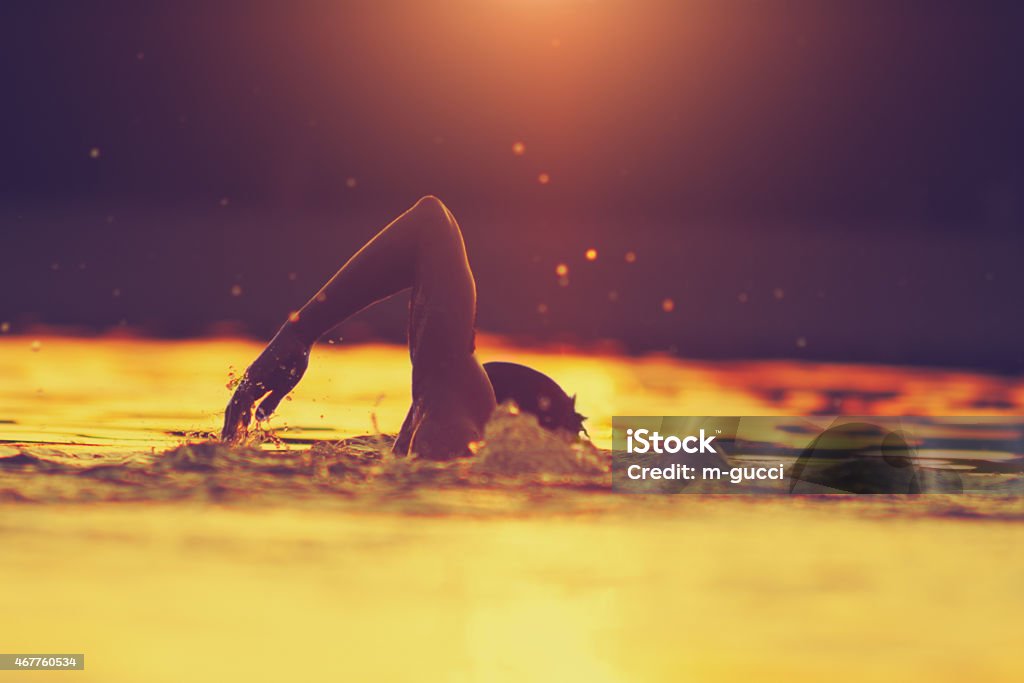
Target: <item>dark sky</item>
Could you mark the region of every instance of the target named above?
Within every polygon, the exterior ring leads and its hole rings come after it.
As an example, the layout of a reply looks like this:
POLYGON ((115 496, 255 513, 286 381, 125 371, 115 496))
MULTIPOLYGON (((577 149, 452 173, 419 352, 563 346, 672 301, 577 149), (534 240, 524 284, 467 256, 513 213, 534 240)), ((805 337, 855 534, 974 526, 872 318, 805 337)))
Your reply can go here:
MULTIPOLYGON (((259 337, 268 334, 363 242, 422 194, 440 195, 461 222, 480 287, 480 327, 535 340, 616 338, 633 350, 668 349, 685 356, 814 358, 973 366, 1008 372, 1024 371, 1021 255, 1024 251, 1023 12, 1018 3, 515 1, 461 2, 5 2, 0 8, 1 148, 0 158, 0 318, 20 330, 39 322, 102 330, 124 323, 161 335, 199 334, 226 320, 259 337), (553 269, 562 261, 570 266, 570 285, 561 288, 553 269), (677 303, 671 315, 660 308, 665 297, 677 303), (582 255, 592 246, 600 256, 591 264, 582 255)), ((403 306, 395 302, 343 331, 350 339, 369 334, 401 338, 403 306)))

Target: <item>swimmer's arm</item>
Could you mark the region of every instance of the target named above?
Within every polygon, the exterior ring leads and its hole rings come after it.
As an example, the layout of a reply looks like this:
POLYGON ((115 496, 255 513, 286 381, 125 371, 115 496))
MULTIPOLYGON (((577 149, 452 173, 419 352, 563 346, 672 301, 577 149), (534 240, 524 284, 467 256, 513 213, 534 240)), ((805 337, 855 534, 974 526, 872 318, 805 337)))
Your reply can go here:
POLYGON ((424 249, 431 249, 439 237, 458 230, 455 220, 445 206, 436 197, 426 196, 384 228, 345 263, 329 281, 299 310, 291 314, 283 329, 288 329, 300 340, 310 346, 332 328, 363 309, 412 287, 416 275, 418 254, 424 249))
POLYGON ((269 417, 283 398, 294 388, 306 370, 311 346, 331 328, 367 307, 411 287, 416 274, 417 253, 437 235, 458 229, 454 219, 438 198, 428 196, 423 198, 383 229, 344 264, 332 278, 300 309, 291 315, 262 353, 247 370, 227 407, 222 435, 223 440, 236 441, 243 437, 252 418, 253 409, 257 406, 257 420, 269 417))

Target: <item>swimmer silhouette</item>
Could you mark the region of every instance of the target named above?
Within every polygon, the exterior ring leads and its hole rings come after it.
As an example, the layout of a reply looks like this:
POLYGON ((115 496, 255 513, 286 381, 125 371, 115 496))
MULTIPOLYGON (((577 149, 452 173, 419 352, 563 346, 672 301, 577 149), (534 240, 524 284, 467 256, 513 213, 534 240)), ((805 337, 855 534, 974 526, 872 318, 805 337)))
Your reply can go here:
POLYGON ((534 413, 543 427, 579 435, 584 417, 575 412, 575 402, 552 379, 535 370, 513 363, 495 363, 482 366, 475 355, 476 288, 459 225, 447 207, 437 198, 427 195, 379 232, 350 259, 279 331, 247 370, 226 408, 222 439, 234 443, 244 438, 255 408, 257 420, 269 417, 284 397, 297 385, 307 368, 312 344, 331 328, 370 305, 411 288, 408 340, 412 369, 412 403, 392 450, 401 455, 411 454, 435 460, 470 454, 468 444, 480 438, 497 401, 514 400, 524 412, 534 413))

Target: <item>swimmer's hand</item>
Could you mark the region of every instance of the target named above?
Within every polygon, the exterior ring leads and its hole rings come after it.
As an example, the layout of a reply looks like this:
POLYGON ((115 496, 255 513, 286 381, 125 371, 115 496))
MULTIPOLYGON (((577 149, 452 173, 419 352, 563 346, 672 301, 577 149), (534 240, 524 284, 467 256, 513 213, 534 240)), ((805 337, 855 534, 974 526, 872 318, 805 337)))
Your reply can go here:
POLYGON ((307 369, 310 350, 310 345, 300 340, 287 324, 276 335, 261 354, 246 371, 227 407, 221 438, 227 442, 240 442, 246 435, 255 408, 257 420, 267 419, 286 395, 295 387, 307 369))

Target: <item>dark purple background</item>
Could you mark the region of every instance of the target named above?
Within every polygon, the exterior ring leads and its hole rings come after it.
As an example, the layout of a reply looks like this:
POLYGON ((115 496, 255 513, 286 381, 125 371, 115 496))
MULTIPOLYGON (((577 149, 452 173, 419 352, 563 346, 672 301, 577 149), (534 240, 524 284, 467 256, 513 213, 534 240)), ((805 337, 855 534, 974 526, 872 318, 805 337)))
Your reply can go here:
MULTIPOLYGON (((6 2, 1 6, 0 317, 20 330, 33 323, 71 324, 98 331, 125 323, 162 335, 197 335, 226 319, 265 337, 365 240, 423 193, 438 194, 460 219, 479 284, 481 328, 531 339, 621 340, 631 350, 660 349, 700 357, 787 357, 976 366, 1006 372, 1024 371, 1024 323, 1021 316, 1024 187, 1023 12, 1017 3, 496 1, 490 2, 208 3, 6 2), (561 261, 571 266, 569 287, 560 287, 553 269, 561 261), (671 315, 660 310, 665 296, 677 302, 671 315), (600 251, 596 263, 582 259, 588 246, 600 251), (510 151, 517 139, 527 144, 521 158, 510 151), (624 263, 625 251, 637 251, 637 264, 624 263)), ((392 302, 345 333, 402 338, 404 309, 392 302)))

